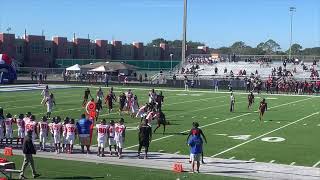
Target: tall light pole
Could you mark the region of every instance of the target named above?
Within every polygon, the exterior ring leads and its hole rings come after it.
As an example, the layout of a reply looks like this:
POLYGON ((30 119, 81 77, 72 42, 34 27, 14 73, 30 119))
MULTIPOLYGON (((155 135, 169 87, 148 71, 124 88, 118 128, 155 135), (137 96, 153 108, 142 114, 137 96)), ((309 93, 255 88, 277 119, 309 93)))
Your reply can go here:
POLYGON ((289 8, 290 14, 290 40, 289 55, 289 59, 291 59, 292 53, 292 41, 293 27, 293 14, 296 10, 296 9, 295 7, 291 7, 289 8))
POLYGON ((185 63, 186 59, 186 37, 187 31, 186 33, 187 29, 187 0, 184 0, 184 8, 183 23, 183 31, 182 46, 182 63, 185 63))
POLYGON ((172 64, 173 54, 171 52, 170 56, 171 60, 171 73, 173 69, 172 68, 172 64))

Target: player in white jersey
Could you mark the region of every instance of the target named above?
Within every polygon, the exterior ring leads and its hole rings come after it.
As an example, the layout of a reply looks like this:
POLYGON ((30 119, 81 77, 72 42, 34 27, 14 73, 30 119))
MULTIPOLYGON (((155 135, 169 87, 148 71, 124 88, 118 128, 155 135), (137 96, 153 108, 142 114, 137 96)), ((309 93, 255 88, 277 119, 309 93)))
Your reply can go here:
POLYGON ((73 147, 75 139, 77 133, 77 129, 75 124, 75 120, 73 119, 71 119, 69 123, 65 125, 66 130, 66 134, 67 146, 67 153, 71 154, 73 150, 73 147))
POLYGON ((44 90, 43 88, 43 92, 42 90, 41 94, 43 97, 42 102, 41 100, 41 104, 45 104, 43 103, 45 102, 48 97, 49 99, 50 94, 49 89, 47 84, 44 90))
POLYGON ((51 93, 49 97, 47 97, 45 101, 47 108, 47 117, 50 118, 52 111, 54 105, 56 105, 54 95, 51 93))
POLYGON ((31 112, 27 112, 26 115, 23 120, 24 120, 25 124, 26 123, 30 121, 30 118, 32 114, 31 112))
POLYGON ((147 102, 144 106, 140 107, 136 115, 136 118, 140 117, 141 119, 141 123, 143 119, 147 114, 148 106, 147 102))
POLYGON ((22 114, 20 114, 18 118, 19 119, 15 119, 15 123, 17 124, 18 130, 17 128, 18 132, 18 140, 17 140, 19 144, 19 140, 20 140, 22 144, 25 136, 25 123, 23 119, 24 119, 24 115, 22 114))
POLYGON ((8 113, 5 120, 5 128, 6 132, 5 135, 6 139, 6 143, 8 143, 8 140, 9 138, 12 145, 13 131, 13 123, 14 121, 11 114, 9 113, 8 113))
POLYGON ((108 127, 108 143, 109 145, 110 155, 112 155, 112 147, 113 145, 116 153, 117 151, 117 149, 115 139, 114 140, 115 134, 115 124, 113 120, 111 120, 108 127))
POLYGON ((1 145, 3 142, 4 134, 5 122, 4 124, 5 118, 3 114, 3 110, 0 106, 0 139, 1 145))
POLYGON ((98 156, 104 157, 105 156, 104 154, 104 150, 108 134, 108 130, 109 128, 107 124, 106 126, 106 120, 104 119, 100 122, 101 123, 96 125, 98 137, 97 135, 98 149, 97 157, 98 156))
POLYGON ((99 100, 100 98, 101 102, 104 98, 104 94, 101 88, 101 86, 97 92, 97 100, 99 100))
POLYGON ((115 125, 115 138, 114 138, 116 142, 117 145, 119 160, 122 156, 122 150, 124 147, 125 138, 125 134, 126 126, 124 124, 124 119, 122 118, 118 121, 120 122, 115 125))
POLYGON ((135 95, 136 96, 132 97, 131 104, 131 116, 132 118, 135 117, 135 116, 139 109, 139 105, 137 96, 135 95))
POLYGON ((157 94, 156 93, 154 89, 152 89, 149 93, 149 103, 154 103, 156 99, 157 94))
POLYGON ((62 128, 62 151, 65 152, 66 152, 67 148, 66 150, 66 146, 68 143, 67 144, 67 139, 66 135, 67 137, 67 132, 66 125, 69 123, 70 119, 71 118, 67 117, 64 119, 64 122, 62 128))
POLYGON ((42 121, 38 123, 39 140, 40 144, 40 150, 46 151, 45 150, 45 145, 47 141, 49 129, 49 126, 47 121, 47 117, 45 116, 43 116, 42 121))
POLYGON ((55 116, 54 121, 51 125, 51 132, 53 135, 55 150, 57 154, 60 153, 61 138, 62 128, 62 124, 60 123, 61 119, 60 117, 56 117, 55 116))
POLYGON ((25 123, 25 135, 27 135, 29 130, 30 131, 32 132, 32 140, 34 143, 37 133, 36 126, 37 128, 37 122, 35 120, 35 116, 33 115, 32 114, 29 121, 25 123))

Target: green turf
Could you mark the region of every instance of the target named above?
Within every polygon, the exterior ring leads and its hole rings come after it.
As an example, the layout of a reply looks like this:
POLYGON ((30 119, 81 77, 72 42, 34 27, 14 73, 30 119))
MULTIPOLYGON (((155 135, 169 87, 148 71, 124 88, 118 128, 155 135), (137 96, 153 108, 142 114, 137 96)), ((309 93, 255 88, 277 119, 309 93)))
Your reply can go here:
MULTIPOLYGON (((194 180, 199 179, 208 180, 213 178, 218 180, 222 180, 241 179, 239 178, 235 178, 219 176, 215 176, 202 174, 176 173, 168 171, 151 169, 140 168, 123 166, 81 162, 75 161, 57 160, 42 158, 35 158, 36 169, 41 175, 40 179, 83 179, 81 180, 89 179, 93 179, 126 180, 151 180, 149 179, 158 180, 174 180, 181 179, 194 180)), ((23 158, 22 156, 14 156, 6 159, 16 162, 16 166, 20 168, 22 164, 23 158)), ((28 166, 25 176, 32 178, 31 172, 28 166)), ((14 176, 14 178, 18 178, 18 176, 14 176)))
MULTIPOLYGON (((186 135, 180 133, 189 130, 193 121, 198 121, 201 126, 205 126, 203 130, 207 137, 209 143, 204 146, 205 156, 211 156, 215 155, 220 158, 229 158, 233 157, 240 160, 248 160, 253 158, 257 161, 262 162, 268 162, 275 159, 275 163, 288 164, 296 161, 296 165, 308 166, 312 166, 320 160, 320 156, 318 140, 320 127, 320 123, 319 114, 314 115, 299 122, 286 126, 290 123, 320 111, 319 105, 320 101, 319 97, 256 95, 257 98, 253 110, 247 110, 247 95, 236 94, 236 110, 233 114, 229 112, 229 94, 214 93, 205 91, 200 92, 171 91, 163 91, 165 98, 165 103, 163 109, 171 125, 167 126, 166 134, 162 135, 162 127, 153 135, 153 139, 157 141, 151 143, 151 151, 156 151, 163 150, 169 153, 181 152, 179 154, 189 154, 186 144, 186 135), (259 122, 257 110, 260 96, 267 99, 269 109, 266 113, 263 122, 259 122), (285 141, 279 142, 265 142, 260 139, 266 137, 278 137, 285 138, 285 141), (247 135, 246 139, 236 139, 240 135, 247 135), (255 138, 269 132, 273 132, 259 138, 255 138), (229 150, 224 153, 220 153, 226 150, 229 150)), ((45 114, 45 107, 40 104, 41 98, 40 91, 26 91, 23 92, 0 93, 0 106, 5 107, 5 112, 9 112, 13 114, 23 113, 30 111, 39 117, 45 114)), ((81 104, 84 88, 73 88, 67 89, 53 90, 57 101, 57 105, 54 109, 53 115, 58 115, 63 117, 68 116, 74 118, 78 118, 83 111, 81 104)), ((129 149, 135 151, 137 142, 137 131, 132 130, 127 132, 126 147, 133 147, 129 149)), ((147 96, 148 90, 132 90, 138 97, 140 104, 144 104, 148 98, 147 96)), ((124 115, 127 127, 135 127, 139 125, 140 120, 124 115)), ((103 118, 112 119, 120 119, 116 111, 107 116, 105 110, 102 113, 103 118)), ((117 95, 124 90, 115 87, 117 95)), ((96 92, 96 88, 91 87, 92 92, 96 92)), ((93 144, 96 144, 94 136, 93 144)), ((117 103, 115 109, 119 106, 117 103)))

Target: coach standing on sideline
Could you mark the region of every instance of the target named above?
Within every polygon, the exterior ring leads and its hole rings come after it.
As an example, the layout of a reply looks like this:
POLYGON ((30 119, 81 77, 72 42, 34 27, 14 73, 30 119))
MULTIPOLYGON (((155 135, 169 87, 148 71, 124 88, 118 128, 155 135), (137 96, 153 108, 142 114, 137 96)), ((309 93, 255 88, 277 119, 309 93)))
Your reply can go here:
POLYGON ((79 134, 79 138, 81 146, 81 150, 83 154, 84 152, 84 146, 86 146, 87 150, 87 154, 90 154, 90 128, 93 122, 87 119, 85 114, 82 114, 80 119, 77 123, 77 129, 79 134))
POLYGON ((22 166, 20 175, 20 179, 26 179, 26 177, 24 175, 25 168, 30 164, 32 172, 33 178, 36 178, 40 176, 40 174, 37 174, 35 170, 33 156, 33 154, 36 154, 36 150, 32 141, 32 131, 28 131, 27 134, 27 135, 24 139, 23 145, 22 149, 24 154, 24 161, 22 166))
POLYGON ((145 147, 145 154, 144 159, 147 159, 147 155, 150 142, 151 142, 152 136, 152 130, 150 126, 148 124, 148 120, 146 119, 144 119, 144 122, 140 125, 139 130, 139 141, 138 156, 140 159, 140 154, 142 147, 145 147))

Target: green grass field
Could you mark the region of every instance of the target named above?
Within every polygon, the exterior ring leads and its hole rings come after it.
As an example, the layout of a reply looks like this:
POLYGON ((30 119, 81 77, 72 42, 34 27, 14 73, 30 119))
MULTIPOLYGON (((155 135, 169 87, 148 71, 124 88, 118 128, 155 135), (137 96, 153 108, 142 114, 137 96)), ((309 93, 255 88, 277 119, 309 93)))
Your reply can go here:
MULTIPOLYGON (((297 96, 286 96, 256 95, 256 100, 253 110, 247 110, 247 94, 236 94, 236 103, 235 112, 229 113, 229 94, 225 93, 215 93, 207 91, 188 92, 170 89, 172 90, 164 90, 165 102, 163 110, 171 124, 167 126, 166 134, 162 135, 162 128, 158 129, 157 134, 153 134, 153 141, 150 147, 152 152, 162 150, 168 153, 188 154, 189 150, 186 144, 186 134, 191 127, 192 122, 198 121, 208 139, 208 144, 204 145, 205 156, 231 159, 246 160, 254 160, 260 162, 270 162, 282 164, 292 164, 304 166, 319 166, 320 156, 318 140, 320 133, 319 105, 320 101, 319 97, 297 96), (259 121, 257 110, 259 102, 261 98, 266 98, 268 103, 268 110, 265 115, 263 123, 259 121)), ((42 98, 39 91, 23 91, 21 92, 0 93, 0 106, 4 107, 5 113, 9 112, 13 114, 25 113, 30 110, 38 119, 45 114, 46 108, 40 104, 42 98)), ((80 114, 84 111, 81 106, 82 99, 84 88, 71 88, 69 89, 57 89, 52 91, 55 95, 57 105, 54 109, 53 116, 79 118, 80 114)), ((126 144, 127 149, 133 150, 137 149, 137 131, 133 128, 138 126, 140 120, 124 115, 125 123, 129 129, 127 133, 126 144)), ((147 100, 148 87, 144 89, 134 89, 133 93, 137 95, 140 104, 144 104, 147 100)), ((100 118, 117 119, 120 117, 116 110, 108 116, 105 108, 101 114, 100 118)), ((116 94, 126 90, 115 87, 116 94)), ((92 94, 95 94, 97 87, 91 87, 92 94)), ((98 172, 97 176, 106 176, 98 172)), ((96 144, 95 137, 92 144, 96 144)), ((150 174, 157 171, 150 170, 150 174)), ((115 109, 119 106, 117 103, 115 109)), ((53 176, 49 172, 49 176, 53 176)), ((144 171, 140 169, 139 172, 144 171)))

